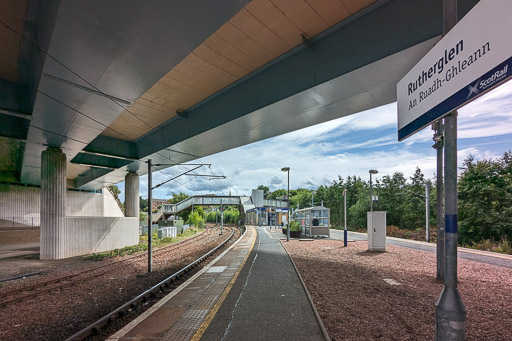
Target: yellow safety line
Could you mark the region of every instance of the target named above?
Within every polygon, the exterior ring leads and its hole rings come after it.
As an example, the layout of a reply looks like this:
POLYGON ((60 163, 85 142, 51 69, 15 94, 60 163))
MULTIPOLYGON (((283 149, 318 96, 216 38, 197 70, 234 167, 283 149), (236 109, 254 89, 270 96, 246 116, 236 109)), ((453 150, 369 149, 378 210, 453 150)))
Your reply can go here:
MULTIPOLYGON (((257 238, 255 237, 249 250, 245 258, 242 262, 239 268, 226 288, 200 327, 193 336, 191 340, 194 341, 199 341, 210 324, 218 311, 223 302, 227 296, 244 266, 254 246, 255 242, 257 238)), ((254 231, 257 235, 257 231, 251 226, 253 233, 254 231)))

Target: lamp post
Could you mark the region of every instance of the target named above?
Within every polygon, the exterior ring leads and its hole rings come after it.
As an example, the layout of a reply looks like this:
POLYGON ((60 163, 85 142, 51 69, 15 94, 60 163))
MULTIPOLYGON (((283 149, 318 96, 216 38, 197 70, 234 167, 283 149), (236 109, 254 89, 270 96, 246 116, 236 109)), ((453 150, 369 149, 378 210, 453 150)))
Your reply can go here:
POLYGON ((370 176, 370 200, 371 206, 372 218, 373 216, 373 202, 372 185, 372 174, 377 174, 378 172, 377 170, 371 169, 373 170, 369 170, 370 176))
MULTIPOLYGON (((280 171, 287 172, 288 178, 287 196, 288 204, 288 214, 290 211, 290 207, 289 188, 289 179, 290 167, 283 167, 280 171)), ((288 217, 287 222, 287 241, 289 242, 290 237, 289 218, 291 217, 288 217)))
POLYGON ((220 235, 224 234, 223 233, 223 203, 222 198, 220 202, 221 206, 221 228, 220 235))
POLYGON ((372 229, 374 229, 373 222, 373 200, 372 183, 372 174, 377 174, 378 172, 377 170, 371 169, 373 170, 369 170, 370 176, 370 195, 371 213, 371 225, 372 229))
POLYGON ((347 247, 347 240, 348 236, 347 227, 347 215, 346 210, 347 206, 346 197, 347 193, 347 189, 344 189, 343 193, 344 199, 344 247, 347 247))
POLYGON ((268 228, 272 229, 272 205, 273 207, 271 193, 269 190, 268 195, 268 197, 270 201, 270 209, 267 210, 268 214, 268 219, 270 227, 268 228))
POLYGON ((425 184, 425 206, 426 214, 425 212, 426 220, 426 241, 429 242, 430 240, 429 220, 430 218, 429 213, 430 205, 429 200, 430 190, 430 186, 429 182, 426 181, 425 184))
POLYGON ((312 191, 311 193, 312 195, 311 203, 311 207, 314 207, 314 203, 313 199, 315 192, 316 191, 312 191))
POLYGON ((152 272, 152 161, 150 158, 147 162, 148 166, 148 273, 152 272))

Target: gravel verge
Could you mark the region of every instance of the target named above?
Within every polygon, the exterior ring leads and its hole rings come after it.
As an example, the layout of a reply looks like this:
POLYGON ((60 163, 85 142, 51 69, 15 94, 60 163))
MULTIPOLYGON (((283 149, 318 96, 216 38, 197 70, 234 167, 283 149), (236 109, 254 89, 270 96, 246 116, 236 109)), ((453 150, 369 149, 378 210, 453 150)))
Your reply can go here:
MULTIPOLYGON (((342 241, 330 240, 298 241, 293 240, 283 244, 293 259, 311 295, 324 324, 332 340, 434 340, 435 332, 435 304, 444 285, 435 282, 436 270, 436 254, 393 245, 388 245, 385 253, 376 253, 367 251, 367 242, 361 241, 351 243, 344 249, 342 241)), ((459 259, 458 266, 459 289, 468 312, 466 340, 510 340, 512 327, 512 306, 511 302, 512 282, 512 269, 459 259)))
MULTIPOLYGON (((72 335, 139 294, 177 271, 220 243, 227 235, 219 236, 216 230, 212 230, 208 239, 192 243, 177 249, 165 259, 154 259, 152 273, 142 276, 147 270, 147 257, 101 276, 62 290, 58 290, 5 307, 0 309, 0 340, 62 340, 72 335)), ((117 261, 120 257, 114 259, 95 262, 86 261, 81 257, 77 258, 51 262, 46 264, 48 273, 44 276, 31 277, 24 280, 17 280, 2 288, 0 292, 10 290, 14 288, 67 275, 104 262, 117 261), (63 268, 58 269, 60 263, 63 268)), ((39 261, 31 260, 31 262, 43 264, 39 261)))

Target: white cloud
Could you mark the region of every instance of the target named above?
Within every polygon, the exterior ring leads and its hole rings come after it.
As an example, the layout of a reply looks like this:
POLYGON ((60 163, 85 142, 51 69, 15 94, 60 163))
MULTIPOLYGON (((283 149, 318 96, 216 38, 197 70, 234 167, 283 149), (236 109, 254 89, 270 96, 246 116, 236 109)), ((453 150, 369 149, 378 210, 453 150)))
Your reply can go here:
MULTIPOLYGON (((260 185, 267 185, 273 190, 286 187, 287 175, 279 170, 285 166, 290 167, 290 188, 315 188, 321 185, 329 184, 340 175, 345 178, 349 175, 356 175, 368 181, 368 169, 379 169, 378 177, 400 171, 409 178, 419 166, 427 178, 433 177, 436 170, 436 151, 431 147, 433 131, 428 127, 398 144, 396 130, 390 133, 391 128, 396 128, 396 103, 357 114, 341 118, 203 158, 196 161, 213 164, 208 174, 224 174, 228 179, 208 181, 206 178, 182 177, 156 190, 153 197, 168 198, 172 192, 184 192, 190 194, 214 193, 219 194, 250 194, 250 190, 260 185)), ((494 158, 502 155, 505 150, 500 150, 495 147, 504 141, 512 141, 512 81, 469 104, 459 111, 458 122, 459 145, 464 144, 458 151, 458 167, 471 154, 477 159, 494 158)), ((141 192, 146 198, 147 188, 147 176, 142 176, 141 181, 141 192)), ((165 174, 155 173, 153 183, 156 184, 169 178, 165 174)), ((164 171, 173 176, 183 171, 183 168, 175 167, 164 171)))

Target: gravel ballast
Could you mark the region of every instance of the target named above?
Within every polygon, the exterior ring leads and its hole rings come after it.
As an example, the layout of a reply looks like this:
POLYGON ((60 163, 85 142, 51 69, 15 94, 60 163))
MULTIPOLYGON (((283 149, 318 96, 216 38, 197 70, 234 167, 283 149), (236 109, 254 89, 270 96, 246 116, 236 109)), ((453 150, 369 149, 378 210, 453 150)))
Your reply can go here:
MULTIPOLYGON (((180 269, 193 261, 220 243, 227 235, 219 236, 218 230, 214 229, 206 238, 178 247, 165 257, 153 257, 153 273, 142 276, 147 270, 147 257, 131 262, 108 273, 64 289, 52 291, 48 293, 0 308, 0 340, 63 340, 85 327, 180 269)), ((121 258, 108 259, 98 262, 85 261, 81 256, 76 258, 57 261, 46 262, 35 260, 28 260, 30 267, 44 266, 46 274, 42 276, 38 276, 6 283, 4 287, 0 289, 0 293, 39 282, 75 273, 102 264, 119 260, 121 258)), ((22 260, 18 259, 15 263, 5 259, 0 264, 11 266, 19 266, 22 260)), ((238 232, 234 236, 240 236, 238 232)), ((228 247, 231 243, 223 247, 228 247)))
MULTIPOLYGON (((436 282, 436 254, 388 244, 386 252, 367 252, 367 241, 351 242, 347 248, 343 248, 343 241, 329 240, 300 241, 293 240, 283 244, 293 259, 310 293, 323 322, 332 340, 435 340, 435 304, 444 285, 436 282)), ((467 310, 467 340, 512 340, 512 269, 499 267, 467 260, 458 259, 458 287, 467 310)))

